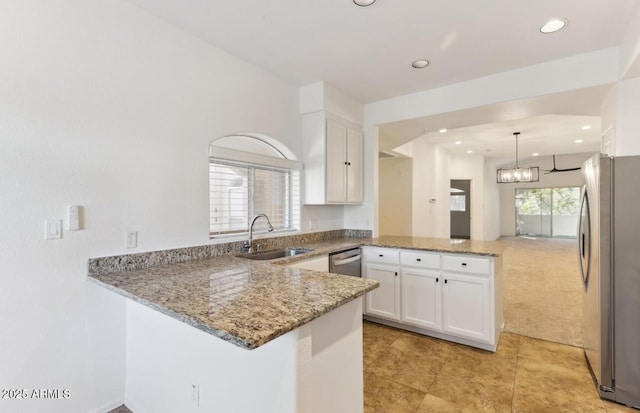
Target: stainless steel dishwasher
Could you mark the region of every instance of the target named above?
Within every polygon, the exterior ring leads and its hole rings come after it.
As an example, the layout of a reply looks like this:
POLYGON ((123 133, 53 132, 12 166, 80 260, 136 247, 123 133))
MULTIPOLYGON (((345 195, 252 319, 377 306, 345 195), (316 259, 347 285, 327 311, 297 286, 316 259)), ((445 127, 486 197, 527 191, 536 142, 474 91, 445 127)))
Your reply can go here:
POLYGON ((353 248, 345 250, 337 251, 329 254, 329 272, 331 273, 348 275, 357 277, 361 277, 361 252, 360 248, 353 248))

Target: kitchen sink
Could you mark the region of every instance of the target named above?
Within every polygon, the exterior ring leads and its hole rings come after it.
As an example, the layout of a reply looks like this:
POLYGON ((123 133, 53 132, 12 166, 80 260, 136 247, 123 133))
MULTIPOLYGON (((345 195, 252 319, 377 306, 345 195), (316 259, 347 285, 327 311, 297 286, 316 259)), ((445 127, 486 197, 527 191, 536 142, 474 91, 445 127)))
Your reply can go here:
POLYGON ((280 258, 295 256, 314 251, 313 249, 303 248, 285 248, 283 249, 277 249, 245 254, 237 255, 236 257, 244 258, 254 260, 270 260, 280 258))

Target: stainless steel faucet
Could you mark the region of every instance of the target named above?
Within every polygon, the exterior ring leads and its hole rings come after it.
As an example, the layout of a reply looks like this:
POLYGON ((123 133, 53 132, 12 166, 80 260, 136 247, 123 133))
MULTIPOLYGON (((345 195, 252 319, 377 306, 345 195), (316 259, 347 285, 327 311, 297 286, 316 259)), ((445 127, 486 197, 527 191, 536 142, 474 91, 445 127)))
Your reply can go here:
POLYGON ((267 215, 263 214, 259 214, 255 216, 254 216, 251 222, 249 229, 249 240, 245 242, 245 247, 248 247, 247 253, 253 253, 253 228, 255 223, 258 218, 263 217, 267 220, 268 227, 267 228, 269 232, 272 232, 274 229, 267 215))

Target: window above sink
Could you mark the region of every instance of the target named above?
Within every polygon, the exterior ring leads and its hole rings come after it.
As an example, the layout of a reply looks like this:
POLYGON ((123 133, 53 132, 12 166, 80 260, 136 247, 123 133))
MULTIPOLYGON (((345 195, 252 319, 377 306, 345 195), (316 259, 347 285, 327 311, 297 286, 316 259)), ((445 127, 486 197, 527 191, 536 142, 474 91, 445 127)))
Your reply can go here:
POLYGON ((300 173, 301 165, 290 150, 273 138, 258 134, 239 134, 224 137, 211 142, 209 148, 209 162, 210 238, 232 235, 248 235, 250 222, 253 216, 260 214, 269 215, 276 232, 298 230, 300 226, 300 173))

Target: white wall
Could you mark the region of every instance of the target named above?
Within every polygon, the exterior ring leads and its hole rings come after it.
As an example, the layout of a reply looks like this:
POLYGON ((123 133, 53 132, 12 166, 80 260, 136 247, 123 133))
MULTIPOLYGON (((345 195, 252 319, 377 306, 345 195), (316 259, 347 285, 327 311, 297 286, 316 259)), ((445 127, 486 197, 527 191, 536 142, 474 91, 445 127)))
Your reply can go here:
POLYGON ((450 207, 449 192, 450 194, 449 170, 450 154, 440 146, 414 140, 412 144, 413 162, 413 208, 412 212, 413 228, 413 236, 440 238, 449 238, 450 232, 450 217, 449 213, 450 207), (435 202, 430 202, 430 198, 435 198, 435 202))
POLYGON ((495 240, 500 236, 499 203, 499 194, 495 178, 495 166, 487 164, 481 155, 453 156, 439 145, 426 143, 416 140, 409 143, 412 159, 379 159, 379 235, 410 235, 426 237, 448 238, 450 234, 450 210, 449 191, 451 179, 471 179, 471 238, 479 240, 495 240), (409 172, 413 180, 404 178, 409 172), (429 202, 429 198, 436 198, 436 203, 429 202), (411 200, 411 206, 407 206, 407 200, 411 200), (411 183, 410 189, 406 183, 411 183))
MULTIPOLYGON (((553 165, 552 157, 548 156, 526 159, 521 161, 519 165, 526 166, 539 166, 540 170, 540 178, 539 182, 530 183, 508 184, 500 184, 500 203, 501 225, 501 235, 506 236, 515 236, 515 191, 519 188, 541 188, 564 187, 582 187, 584 183, 581 170, 559 173, 545 174, 543 170, 548 170, 552 169, 553 165)), ((556 168, 561 169, 566 168, 581 167, 586 160, 594 154, 591 153, 579 153, 581 154, 561 155, 556 155, 556 168)))
POLYGON ((640 155, 640 77, 619 82, 619 109, 617 123, 615 150, 616 155, 620 156, 625 155, 640 155))
MULTIPOLYGON (((91 257, 205 244, 208 240, 208 198, 207 147, 211 139, 239 131, 257 131, 276 137, 300 155, 300 124, 297 89, 275 77, 177 30, 127 3, 116 1, 24 0, 4 3, 0 15, 0 212, 4 219, 0 237, 0 388, 45 388, 70 389, 71 398, 64 400, 0 400, 0 410, 27 412, 87 412, 107 409, 122 401, 124 384, 124 300, 86 283, 86 261, 91 257), (64 233, 61 240, 43 241, 43 219, 61 219, 69 203, 84 206, 84 230, 64 233), (139 249, 124 250, 124 231, 138 230, 139 249)), ((343 209, 303 209, 303 230, 308 230, 307 214, 325 229, 343 228, 343 209)))
POLYGON ((412 195, 413 187, 412 183, 413 179, 412 162, 412 158, 384 158, 379 160, 379 235, 389 235, 412 236, 412 195))
POLYGON ((619 47, 620 49, 620 61, 619 66, 621 79, 628 79, 640 76, 640 7, 637 7, 635 13, 631 19, 624 37, 619 47))
POLYGON ((640 131, 640 98, 640 78, 632 78, 634 79, 622 80, 616 84, 605 99, 601 107, 602 125, 602 133, 607 135, 603 140, 611 140, 611 149, 609 153, 616 156, 633 155, 640 155, 640 139, 638 139, 638 131, 640 131))
POLYGON ((499 186, 496 182, 496 167, 494 163, 485 160, 483 171, 483 199, 484 203, 483 208, 483 240, 493 241, 499 239, 501 232, 501 224, 500 193, 499 186))
POLYGON ((347 95, 343 92, 327 82, 318 82, 299 87, 300 107, 300 114, 310 113, 324 110, 359 125, 363 125, 364 106, 361 102, 347 95))

